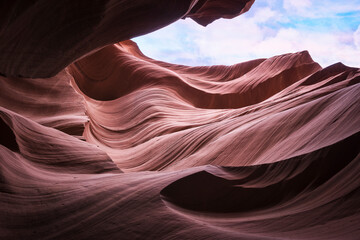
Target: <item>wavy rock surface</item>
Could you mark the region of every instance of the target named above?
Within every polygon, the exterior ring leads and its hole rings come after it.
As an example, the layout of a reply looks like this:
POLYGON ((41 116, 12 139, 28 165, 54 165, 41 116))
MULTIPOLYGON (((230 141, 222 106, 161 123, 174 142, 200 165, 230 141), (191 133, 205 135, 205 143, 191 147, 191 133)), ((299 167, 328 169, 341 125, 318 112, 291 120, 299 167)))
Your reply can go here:
POLYGON ((204 26, 220 17, 230 18, 248 10, 254 1, 225 0, 220 7, 219 1, 126 1, 67 1, 57 3, 33 0, 27 2, 13 1, 6 4, 0 3, 0 11, 7 10, 0 18, 0 38, 0 137, 0 239, 325 239, 358 239, 360 226, 360 70, 339 63, 322 69, 306 51, 250 61, 229 66, 191 67, 161 62, 144 56, 133 41, 127 40, 98 49, 102 46, 159 28, 181 17, 190 17, 204 26), (81 7, 77 16, 65 15, 54 20, 54 11, 61 12, 81 7), (50 26, 62 26, 38 42, 50 26), (24 78, 17 75, 37 77, 55 75, 48 78, 24 78), (40 24, 44 20, 53 19, 48 25, 40 24), (26 28, 39 23, 39 28, 26 28))
POLYGON ((18 113, 43 125, 54 128, 75 136, 82 136, 84 125, 88 120, 85 114, 84 98, 76 92, 71 84, 73 78, 64 70, 52 78, 47 79, 11 78, 7 78, 0 76, 0 83, 1 87, 0 98, 0 106, 18 113))
POLYGON ((178 66, 153 60, 143 56, 134 43, 129 41, 105 48, 70 66, 69 70, 83 93, 94 98, 85 97, 88 114, 91 120, 86 126, 84 135, 89 142, 93 142, 107 152, 123 171, 155 170, 168 169, 173 170, 208 164, 227 166, 241 166, 276 162, 295 156, 311 152, 341 140, 360 130, 358 98, 360 73, 359 69, 349 68, 339 63, 324 69, 313 61, 307 52, 288 54, 267 59, 256 60, 231 66, 195 67, 178 66), (100 66, 101 71, 94 71, 94 66, 100 66))
POLYGON ((155 172, 121 173, 106 155, 92 145, 60 132, 40 125, 5 109, 1 109, 2 129, 7 126, 16 139, 18 151, 7 144, 1 146, 1 191, 0 204, 1 222, 0 231, 2 239, 76 239, 102 238, 109 239, 117 238, 128 239, 140 238, 219 239, 267 239, 271 238, 312 239, 356 239, 360 217, 359 210, 359 182, 354 180, 360 178, 359 134, 354 134, 343 140, 324 148, 302 155, 272 164, 230 168, 210 166, 203 166, 179 171, 155 172), (37 148, 28 146, 34 141, 37 148))

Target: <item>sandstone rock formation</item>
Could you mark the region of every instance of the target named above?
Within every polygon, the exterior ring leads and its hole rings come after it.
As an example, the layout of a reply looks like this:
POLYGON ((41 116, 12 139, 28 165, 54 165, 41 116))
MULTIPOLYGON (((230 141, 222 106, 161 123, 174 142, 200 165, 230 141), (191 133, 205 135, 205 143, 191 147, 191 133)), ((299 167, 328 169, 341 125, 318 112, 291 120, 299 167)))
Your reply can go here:
POLYGON ((0 105, 0 239, 357 239, 360 233, 360 69, 348 67, 340 63, 324 68, 314 62, 307 51, 254 60, 229 66, 208 66, 192 67, 161 62, 143 55, 135 43, 128 39, 162 27, 182 17, 190 17, 204 26, 221 17, 231 18, 248 10, 254 1, 241 0, 157 1, 150 0, 66 1, 14 1, 0 2, 0 105))

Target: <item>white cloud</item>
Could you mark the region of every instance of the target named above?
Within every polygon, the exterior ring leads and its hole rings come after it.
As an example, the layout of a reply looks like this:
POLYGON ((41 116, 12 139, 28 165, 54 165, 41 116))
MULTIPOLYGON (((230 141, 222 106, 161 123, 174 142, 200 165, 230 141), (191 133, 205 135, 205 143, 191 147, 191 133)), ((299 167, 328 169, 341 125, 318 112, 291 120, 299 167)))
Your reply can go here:
MULTIPOLYGON (((230 20, 221 19, 211 24, 205 28, 188 19, 179 21, 148 36, 136 39, 144 53, 154 58, 175 63, 192 65, 231 64, 258 58, 270 57, 291 52, 308 50, 314 59, 324 67, 340 61, 349 66, 360 67, 360 24, 356 31, 333 29, 329 26, 327 31, 319 31, 315 28, 305 26, 298 28, 293 24, 286 25, 288 13, 279 10, 279 5, 273 4, 274 10, 264 3, 262 7, 254 6, 252 14, 245 14, 230 20)), ((319 9, 311 10, 318 2, 287 0, 288 7, 297 7, 308 10, 311 15, 319 9)), ((351 0, 340 5, 347 5, 345 9, 356 2, 351 0)), ((329 11, 333 11, 336 6, 331 6, 329 11)))
POLYGON ((356 49, 353 45, 342 42, 342 38, 339 38, 335 33, 325 33, 309 32, 293 29, 280 29, 276 36, 264 40, 258 43, 255 49, 256 54, 259 56, 263 55, 267 57, 288 52, 295 52, 305 50, 309 51, 315 61, 319 62, 324 67, 330 65, 336 62, 342 62, 347 65, 352 66, 360 66, 360 59, 356 56, 360 56, 360 48, 356 49))
POLYGON ((345 1, 331 0, 324 0, 320 1, 308 0, 283 0, 283 7, 287 14, 291 16, 297 15, 306 18, 317 18, 336 17, 337 14, 342 13, 346 13, 351 12, 360 11, 360 0, 349 0, 345 1))
POLYGON ((360 50, 360 24, 357 29, 354 33, 353 35, 354 41, 354 43, 358 50, 360 50))
POLYGON ((263 7, 265 8, 259 8, 261 9, 257 10, 255 14, 256 18, 253 18, 253 20, 259 23, 266 22, 274 18, 277 18, 278 14, 277 12, 268 7, 263 7))
POLYGON ((339 61, 351 66, 360 66, 360 40, 360 29, 354 36, 358 48, 342 39, 347 38, 342 34, 319 32, 315 32, 290 28, 280 28, 275 33, 271 33, 258 25, 250 19, 239 19, 238 21, 230 22, 221 21, 212 27, 195 35, 193 41, 197 47, 201 56, 209 56, 214 64, 231 64, 252 59, 259 58, 269 57, 290 52, 296 52, 305 50, 309 51, 315 61, 319 62, 324 67, 339 61))
POLYGON ((284 0, 283 2, 283 6, 285 10, 291 11, 295 10, 298 11, 303 10, 310 7, 312 4, 313 3, 309 0, 284 0))

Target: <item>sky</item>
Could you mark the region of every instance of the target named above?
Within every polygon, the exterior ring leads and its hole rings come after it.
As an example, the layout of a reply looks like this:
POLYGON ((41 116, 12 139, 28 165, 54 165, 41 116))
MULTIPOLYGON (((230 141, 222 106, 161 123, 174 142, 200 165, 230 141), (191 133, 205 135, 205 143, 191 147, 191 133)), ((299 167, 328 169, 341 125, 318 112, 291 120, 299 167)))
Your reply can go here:
POLYGON ((323 67, 339 62, 352 67, 360 67, 360 0, 256 0, 249 12, 232 19, 220 19, 205 27, 199 25, 190 19, 180 20, 152 33, 132 39, 137 43, 144 54, 155 59, 173 63, 193 66, 210 65, 229 65, 259 58, 266 58, 282 54, 308 50, 313 59, 323 67))

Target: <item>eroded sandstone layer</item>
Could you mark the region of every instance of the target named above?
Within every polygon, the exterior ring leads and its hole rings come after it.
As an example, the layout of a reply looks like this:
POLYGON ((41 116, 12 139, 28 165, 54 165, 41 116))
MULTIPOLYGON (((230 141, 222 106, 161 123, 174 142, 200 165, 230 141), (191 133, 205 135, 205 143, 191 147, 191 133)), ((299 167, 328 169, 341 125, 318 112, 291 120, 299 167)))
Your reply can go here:
POLYGON ((182 17, 190 17, 204 26, 221 17, 231 18, 247 11, 253 2, 244 0, 155 1, 151 0, 109 1, 26 1, 15 0, 0 2, 0 190, 0 239, 327 239, 358 239, 360 229, 360 70, 339 63, 323 68, 313 60, 307 51, 254 60, 229 66, 211 66, 191 67, 158 61, 143 55, 135 43, 128 39, 160 28, 182 17))

